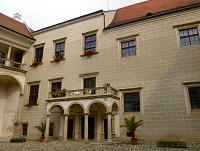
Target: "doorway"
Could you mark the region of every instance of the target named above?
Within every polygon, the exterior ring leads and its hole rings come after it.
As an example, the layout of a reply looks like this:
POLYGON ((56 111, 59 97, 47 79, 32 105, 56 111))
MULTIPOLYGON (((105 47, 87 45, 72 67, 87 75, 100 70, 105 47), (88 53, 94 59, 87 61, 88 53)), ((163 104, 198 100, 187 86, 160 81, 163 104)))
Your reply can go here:
POLYGON ((108 130, 108 119, 104 119, 104 139, 107 139, 108 137, 108 132, 107 134, 108 130))
POLYGON ((72 140, 73 136, 73 121, 74 120, 70 119, 68 121, 68 129, 67 138, 71 138, 72 140))
MULTIPOLYGON (((94 128, 95 123, 94 125, 95 122, 94 117, 88 117, 88 139, 94 139, 94 132, 95 126, 94 128)), ((84 125, 85 121, 85 119, 86 118, 82 117, 82 137, 84 140, 84 135, 85 127, 84 129, 85 123, 84 125)))

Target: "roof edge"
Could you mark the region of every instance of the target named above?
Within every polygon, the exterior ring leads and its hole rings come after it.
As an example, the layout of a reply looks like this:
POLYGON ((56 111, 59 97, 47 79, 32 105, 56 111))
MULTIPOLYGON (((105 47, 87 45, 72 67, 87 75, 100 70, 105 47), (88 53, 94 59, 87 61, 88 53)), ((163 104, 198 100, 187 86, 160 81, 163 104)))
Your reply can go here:
POLYGON ((36 41, 36 39, 29 37, 16 31, 6 27, 0 24, 0 27, 10 31, 21 36, 33 41, 36 41))
POLYGON ((200 7, 200 2, 199 4, 195 4, 187 6, 174 9, 160 13, 158 13, 154 15, 142 17, 137 19, 126 22, 125 22, 118 24, 110 26, 108 26, 105 28, 103 29, 106 30, 120 26, 121 26, 132 23, 139 21, 145 20, 151 18, 157 17, 169 14, 181 11, 194 8, 199 7, 200 7))
POLYGON ((67 23, 69 23, 73 21, 75 21, 82 18, 87 17, 91 15, 98 14, 98 13, 102 13, 105 11, 101 10, 99 10, 88 14, 77 17, 63 22, 52 25, 38 30, 34 31, 29 34, 34 35, 41 32, 45 32, 45 30, 53 30, 50 28, 56 28, 56 26, 61 26, 67 23))

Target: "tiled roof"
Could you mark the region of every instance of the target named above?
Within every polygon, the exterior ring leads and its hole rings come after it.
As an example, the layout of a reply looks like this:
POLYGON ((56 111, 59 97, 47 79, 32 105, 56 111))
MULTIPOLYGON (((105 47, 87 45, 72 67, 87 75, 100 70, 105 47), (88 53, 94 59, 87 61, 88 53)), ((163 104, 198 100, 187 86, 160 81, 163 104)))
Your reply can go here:
POLYGON ((146 13, 152 13, 153 15, 162 13, 180 8, 197 4, 200 4, 200 0, 150 0, 146 1, 132 5, 125 7, 121 8, 117 10, 114 18, 110 25, 107 27, 110 27, 133 21, 138 19, 143 18, 148 14, 146 13))
POLYGON ((33 39, 33 37, 31 36, 29 31, 25 25, 25 24, 22 23, 1 13, 0 14, 0 26, 7 29, 19 34, 26 37, 33 39))

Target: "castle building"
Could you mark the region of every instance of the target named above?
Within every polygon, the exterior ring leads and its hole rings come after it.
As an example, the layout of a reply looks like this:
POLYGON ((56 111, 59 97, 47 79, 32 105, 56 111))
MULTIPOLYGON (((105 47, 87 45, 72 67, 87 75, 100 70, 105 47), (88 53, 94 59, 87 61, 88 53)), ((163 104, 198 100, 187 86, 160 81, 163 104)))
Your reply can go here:
POLYGON ((155 0, 149 0, 143 2, 118 9, 114 11, 98 11, 35 31, 33 31, 20 22, 0 14, 0 99, 1 106, 0 123, 0 137, 22 136, 31 139, 36 139, 41 135, 33 128, 42 122, 46 122, 45 139, 82 140, 86 141, 91 140, 106 141, 110 143, 114 140, 127 138, 131 135, 125 128, 121 128, 125 118, 135 116, 137 120, 142 119, 145 124, 136 131, 136 136, 140 139, 178 138, 183 139, 200 139, 200 28, 200 0, 167 0, 163 1, 155 0))

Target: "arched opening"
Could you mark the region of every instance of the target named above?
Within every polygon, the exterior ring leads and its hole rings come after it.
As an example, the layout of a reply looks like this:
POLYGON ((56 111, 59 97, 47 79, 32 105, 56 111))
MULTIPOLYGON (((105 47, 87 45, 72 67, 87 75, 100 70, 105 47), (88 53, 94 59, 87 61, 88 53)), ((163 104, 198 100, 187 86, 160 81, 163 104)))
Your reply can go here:
POLYGON ((83 105, 76 103, 72 104, 71 104, 68 109, 69 114, 68 117, 68 123, 67 128, 68 126, 67 135, 67 139, 73 139, 75 140, 83 138, 84 137, 82 137, 84 133, 82 133, 82 127, 81 123, 83 119, 84 115, 83 116, 84 110, 83 105))
POLYGON ((88 139, 92 139, 103 140, 107 139, 108 131, 107 126, 108 122, 107 117, 108 108, 104 103, 98 102, 94 102, 88 106, 89 117, 88 118, 88 139))
POLYGON ((22 90, 21 85, 18 81, 18 80, 11 76, 7 75, 0 75, 0 137, 9 138, 7 137, 12 137, 14 134, 15 127, 14 126, 15 123, 20 122, 19 120, 20 116, 19 114, 20 108, 20 99, 21 95, 20 95, 22 90))
POLYGON ((50 110, 50 115, 49 130, 49 135, 50 139, 58 139, 63 138, 64 130, 64 115, 63 117, 64 112, 63 108, 59 105, 54 105, 50 110))

